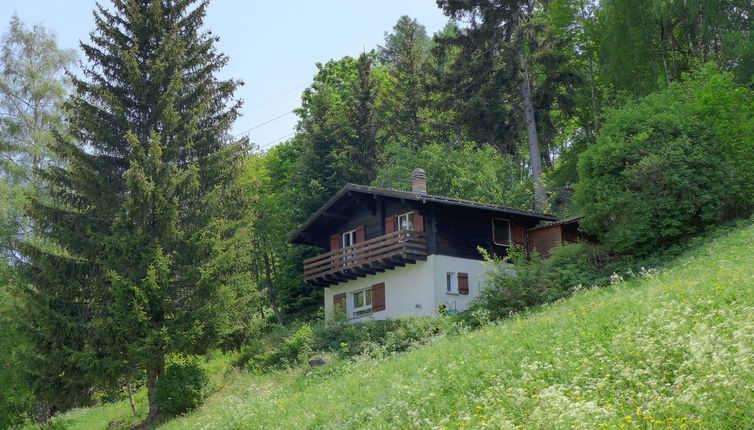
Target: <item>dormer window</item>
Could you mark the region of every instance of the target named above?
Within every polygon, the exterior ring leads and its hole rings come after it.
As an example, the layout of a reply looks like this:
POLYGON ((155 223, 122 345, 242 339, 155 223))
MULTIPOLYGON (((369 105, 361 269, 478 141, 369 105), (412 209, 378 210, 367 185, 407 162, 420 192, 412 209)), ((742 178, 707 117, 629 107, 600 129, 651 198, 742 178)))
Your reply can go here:
POLYGON ((414 230, 414 215, 413 210, 412 212, 408 212, 397 216, 398 230, 414 230))

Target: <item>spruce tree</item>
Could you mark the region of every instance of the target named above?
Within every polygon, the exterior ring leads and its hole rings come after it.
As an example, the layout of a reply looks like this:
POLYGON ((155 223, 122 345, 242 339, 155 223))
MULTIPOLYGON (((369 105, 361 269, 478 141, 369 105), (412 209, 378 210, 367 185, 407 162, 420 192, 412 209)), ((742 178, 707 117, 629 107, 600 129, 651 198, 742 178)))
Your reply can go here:
POLYGON ((223 278, 229 269, 213 263, 214 253, 231 234, 222 219, 234 215, 224 212, 229 186, 239 171, 244 142, 231 142, 228 131, 238 114, 239 103, 232 98, 239 81, 219 79, 215 76, 228 60, 213 47, 218 38, 202 28, 208 0, 113 0, 112 8, 96 7, 91 42, 80 45, 89 61, 82 79, 74 79, 75 93, 66 105, 71 136, 58 136, 54 149, 64 162, 43 172, 50 198, 33 200, 29 212, 40 232, 37 239, 25 243, 29 327, 42 364, 51 365, 49 356, 77 371, 72 373, 91 385, 106 386, 146 373, 149 407, 146 425, 160 414, 156 401, 157 383, 165 367, 166 357, 174 353, 200 354, 219 340, 228 324, 225 309, 232 297, 223 278))

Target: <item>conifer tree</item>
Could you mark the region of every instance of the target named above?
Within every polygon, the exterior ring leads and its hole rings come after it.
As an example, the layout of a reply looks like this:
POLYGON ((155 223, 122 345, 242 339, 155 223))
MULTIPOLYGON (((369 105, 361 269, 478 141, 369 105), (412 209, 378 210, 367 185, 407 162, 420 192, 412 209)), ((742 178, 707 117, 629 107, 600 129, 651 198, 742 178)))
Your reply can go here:
POLYGON ((71 136, 58 135, 54 149, 64 162, 43 172, 50 198, 34 200, 29 210, 41 236, 25 244, 29 327, 41 365, 51 365, 50 357, 76 370, 73 374, 92 385, 103 386, 146 373, 149 407, 145 425, 161 414, 156 402, 157 382, 165 367, 166 357, 173 353, 202 353, 220 338, 228 324, 225 308, 232 297, 223 278, 231 268, 213 263, 214 254, 231 235, 222 219, 232 217, 229 186, 239 171, 244 142, 231 142, 228 133, 240 105, 231 98, 239 81, 217 79, 215 75, 227 62, 227 58, 213 47, 218 38, 202 28, 208 0, 114 0, 111 10, 97 5, 91 42, 80 45, 89 61, 82 79, 74 79, 75 93, 66 105, 71 136))

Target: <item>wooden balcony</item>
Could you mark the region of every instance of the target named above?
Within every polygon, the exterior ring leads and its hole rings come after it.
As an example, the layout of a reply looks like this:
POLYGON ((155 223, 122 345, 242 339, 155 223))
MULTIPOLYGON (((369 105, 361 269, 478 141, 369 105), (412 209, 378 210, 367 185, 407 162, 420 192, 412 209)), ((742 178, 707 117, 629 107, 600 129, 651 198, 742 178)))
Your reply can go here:
POLYGON ((428 252, 426 233, 413 231, 401 230, 314 257, 304 260, 304 280, 308 285, 327 286, 381 272, 414 263, 419 260, 426 261, 428 252))

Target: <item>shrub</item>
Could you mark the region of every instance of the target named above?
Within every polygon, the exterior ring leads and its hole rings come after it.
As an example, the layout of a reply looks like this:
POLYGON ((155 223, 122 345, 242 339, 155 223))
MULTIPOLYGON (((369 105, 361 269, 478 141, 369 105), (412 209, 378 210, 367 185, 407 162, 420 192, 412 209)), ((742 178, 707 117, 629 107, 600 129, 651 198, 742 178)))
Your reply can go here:
POLYGON ((335 352, 342 356, 367 355, 374 356, 405 351, 415 345, 424 343, 435 336, 449 331, 453 323, 452 318, 404 318, 395 320, 369 321, 352 324, 341 324, 326 326, 319 326, 315 333, 315 348, 319 350, 327 350, 335 352))
POLYGON ((579 182, 575 184, 575 199, 582 213, 586 215, 580 224, 586 231, 595 235, 606 245, 621 254, 642 256, 674 245, 722 221, 750 215, 754 207, 754 96, 751 90, 737 85, 730 74, 717 72, 713 65, 706 65, 680 83, 674 83, 663 90, 626 105, 609 113, 597 142, 583 153, 578 165, 579 182))
POLYGON ((168 415, 178 415, 194 409, 200 405, 207 396, 209 379, 199 358, 194 357, 174 357, 157 383, 156 401, 161 410, 168 415))
POLYGON ((541 257, 534 251, 529 259, 525 250, 517 245, 510 248, 506 256, 502 259, 495 255, 490 256, 484 250, 480 250, 485 258, 488 266, 487 278, 479 295, 472 304, 472 310, 485 308, 493 319, 502 318, 510 314, 544 302, 546 297, 553 299, 556 294, 548 291, 540 269, 541 257))
POLYGON ((294 330, 288 330, 280 329, 271 331, 266 335, 250 341, 242 348, 238 358, 234 364, 251 371, 263 371, 290 367, 307 362, 312 355, 313 337, 313 331, 307 323, 294 330))
POLYGON ((611 263, 611 259, 606 251, 602 248, 593 246, 583 242, 575 243, 561 243, 551 250, 549 258, 542 262, 540 271, 546 282, 554 288, 563 291, 572 291, 577 285, 590 286, 608 284, 609 276, 605 268, 611 263))
POLYGON ((588 286, 606 283, 609 279, 604 273, 604 268, 609 259, 604 251, 584 243, 560 244, 552 250, 550 258, 543 261, 536 251, 529 254, 520 246, 512 246, 504 259, 492 256, 481 250, 489 267, 488 276, 481 292, 472 305, 472 313, 465 317, 466 323, 472 326, 484 324, 487 315, 483 318, 475 317, 475 312, 486 311, 491 319, 498 319, 534 306, 554 301, 569 295, 578 284, 588 286))

